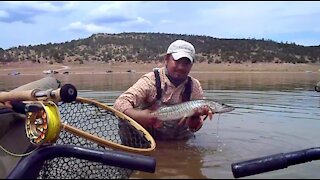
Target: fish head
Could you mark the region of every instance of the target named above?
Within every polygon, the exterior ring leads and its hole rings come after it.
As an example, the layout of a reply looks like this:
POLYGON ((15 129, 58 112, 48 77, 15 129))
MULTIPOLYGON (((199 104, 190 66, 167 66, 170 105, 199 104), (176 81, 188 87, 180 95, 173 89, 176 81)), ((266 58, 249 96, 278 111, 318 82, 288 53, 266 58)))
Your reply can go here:
POLYGON ((218 103, 213 101, 210 101, 209 104, 210 109, 215 113, 224 113, 229 112, 234 110, 235 108, 229 105, 223 103, 221 104, 218 103))
POLYGON ((235 110, 235 108, 229 105, 225 104, 221 104, 221 109, 220 107, 219 113, 223 113, 230 112, 234 110, 235 110))

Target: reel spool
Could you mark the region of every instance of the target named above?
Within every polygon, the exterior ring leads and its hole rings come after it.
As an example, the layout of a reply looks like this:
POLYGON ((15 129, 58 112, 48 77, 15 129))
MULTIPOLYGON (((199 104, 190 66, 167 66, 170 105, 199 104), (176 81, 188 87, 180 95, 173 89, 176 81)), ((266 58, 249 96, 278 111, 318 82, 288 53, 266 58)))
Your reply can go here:
POLYGON ((26 115, 27 115, 26 119, 25 128, 26 134, 32 144, 38 145, 54 143, 57 139, 61 130, 61 126, 60 115, 59 110, 55 103, 51 101, 46 101, 44 102, 39 101, 35 102, 29 103, 26 106, 26 115))

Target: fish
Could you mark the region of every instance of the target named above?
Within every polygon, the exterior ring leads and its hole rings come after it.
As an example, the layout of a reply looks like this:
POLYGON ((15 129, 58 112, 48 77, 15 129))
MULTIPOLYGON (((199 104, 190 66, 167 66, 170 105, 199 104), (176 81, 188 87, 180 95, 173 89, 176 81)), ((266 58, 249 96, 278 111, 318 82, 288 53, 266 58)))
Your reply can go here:
POLYGON ((181 121, 186 118, 191 116, 194 115, 196 109, 203 108, 201 107, 207 106, 209 109, 209 115, 211 120, 212 118, 212 114, 215 113, 225 113, 233 111, 235 108, 231 106, 225 104, 221 104, 212 100, 206 99, 201 99, 197 100, 193 100, 176 104, 172 105, 165 106, 161 106, 160 108, 153 112, 152 113, 157 119, 163 121, 167 121, 179 119, 183 119, 181 121))

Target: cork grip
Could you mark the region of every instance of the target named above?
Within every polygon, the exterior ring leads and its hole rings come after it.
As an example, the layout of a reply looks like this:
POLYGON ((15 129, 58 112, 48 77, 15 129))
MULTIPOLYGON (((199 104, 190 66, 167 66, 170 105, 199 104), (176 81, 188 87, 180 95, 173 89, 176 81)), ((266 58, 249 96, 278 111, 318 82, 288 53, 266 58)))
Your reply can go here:
POLYGON ((0 102, 3 102, 17 100, 22 100, 20 101, 28 100, 32 101, 33 100, 37 100, 35 96, 34 96, 37 91, 40 91, 37 89, 33 89, 35 90, 19 91, 4 92, 0 92, 0 102))
POLYGON ((17 100, 26 101, 43 100, 47 100, 49 99, 58 101, 71 102, 75 100, 77 96, 77 89, 71 84, 66 84, 61 87, 61 88, 54 90, 42 90, 36 89, 32 90, 20 91, 0 92, 0 102, 3 102, 17 100))

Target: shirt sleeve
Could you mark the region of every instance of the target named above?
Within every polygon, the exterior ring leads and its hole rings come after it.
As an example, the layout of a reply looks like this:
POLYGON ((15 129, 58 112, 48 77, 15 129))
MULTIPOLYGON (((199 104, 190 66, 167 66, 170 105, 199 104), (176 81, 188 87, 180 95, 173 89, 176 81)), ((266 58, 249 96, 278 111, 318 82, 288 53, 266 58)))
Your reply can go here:
POLYGON ((151 91, 154 87, 155 85, 153 80, 152 82, 150 75, 144 75, 133 85, 127 90, 119 96, 116 100, 113 107, 121 112, 123 112, 128 109, 133 108, 139 107, 141 105, 147 100, 149 96, 151 91))

